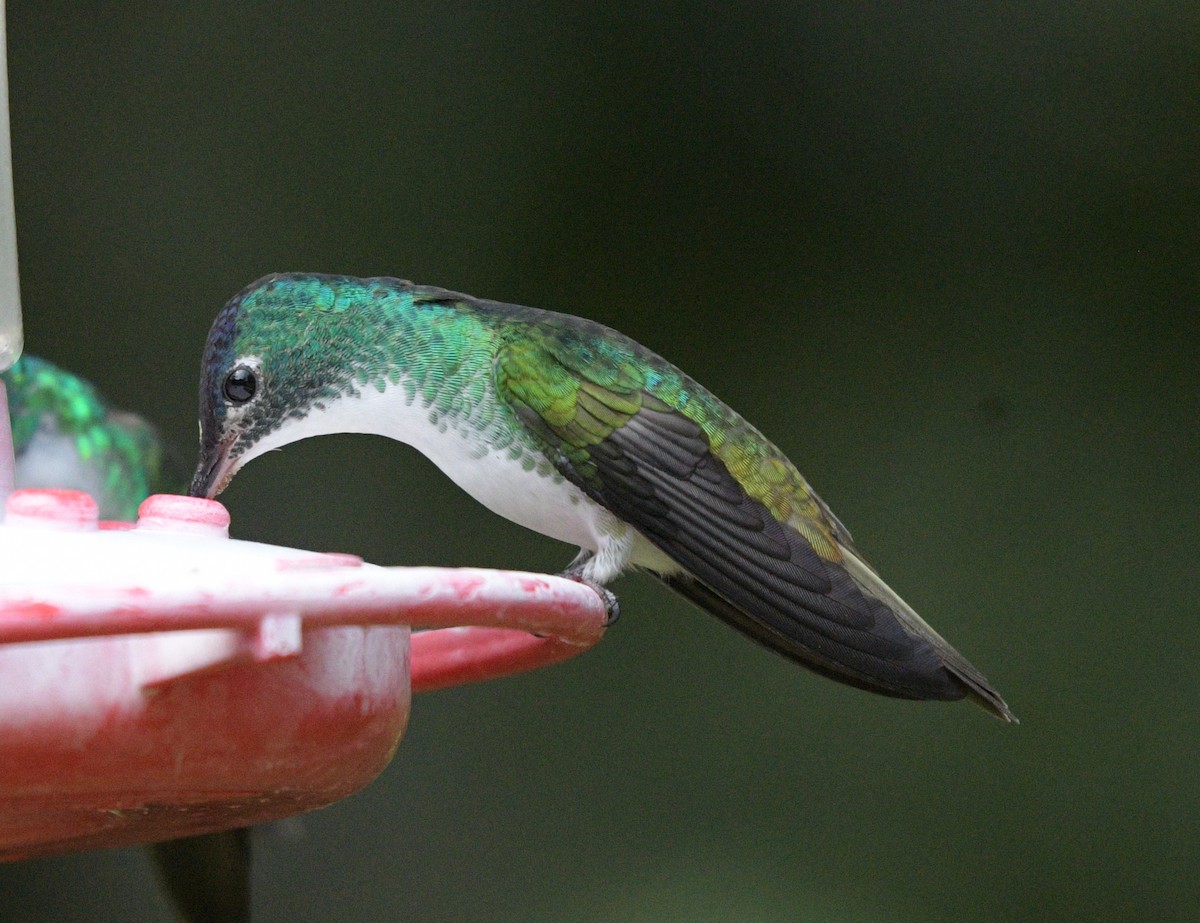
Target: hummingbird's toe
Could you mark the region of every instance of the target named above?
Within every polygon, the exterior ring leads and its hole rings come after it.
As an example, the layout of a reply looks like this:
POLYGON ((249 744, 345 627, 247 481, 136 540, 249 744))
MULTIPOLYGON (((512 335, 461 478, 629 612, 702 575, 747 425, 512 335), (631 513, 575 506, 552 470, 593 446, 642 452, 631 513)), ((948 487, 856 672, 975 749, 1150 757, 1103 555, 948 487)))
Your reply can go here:
POLYGON ((620 608, 618 600, 614 593, 602 585, 583 576, 565 572, 562 576, 587 586, 600 596, 605 606, 606 617, 604 627, 609 628, 617 622, 620 616, 620 608))
POLYGON ((579 582, 589 582, 584 578, 585 568, 588 563, 594 556, 594 552, 590 550, 581 548, 579 552, 575 557, 560 574, 560 576, 579 582))
POLYGON ((609 628, 617 622, 620 616, 620 608, 618 600, 615 594, 602 586, 589 584, 596 590, 604 601, 606 610, 605 629, 609 628))
POLYGON ((606 613, 605 628, 610 627, 618 621, 620 614, 620 609, 617 597, 603 585, 585 576, 585 566, 594 555, 590 550, 582 549, 576 557, 559 576, 569 579, 587 586, 599 595, 604 602, 606 613))

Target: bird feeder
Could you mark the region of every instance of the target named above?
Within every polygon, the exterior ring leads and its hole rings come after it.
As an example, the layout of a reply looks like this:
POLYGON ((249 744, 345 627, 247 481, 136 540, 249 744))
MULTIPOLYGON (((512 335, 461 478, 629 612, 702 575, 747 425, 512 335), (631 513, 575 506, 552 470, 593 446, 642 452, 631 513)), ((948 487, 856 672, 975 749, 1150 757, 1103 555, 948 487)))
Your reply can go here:
POLYGON ((563 660, 593 645, 603 633, 606 608, 596 592, 571 580, 535 574, 469 569, 377 567, 350 555, 316 553, 229 539, 229 515, 219 502, 164 494, 147 499, 135 524, 98 522, 94 499, 76 491, 24 490, 8 498, 0 540, 0 859, 13 860, 69 851, 142 843, 262 823, 335 802, 368 783, 389 763, 409 718, 410 692, 493 678, 563 660))

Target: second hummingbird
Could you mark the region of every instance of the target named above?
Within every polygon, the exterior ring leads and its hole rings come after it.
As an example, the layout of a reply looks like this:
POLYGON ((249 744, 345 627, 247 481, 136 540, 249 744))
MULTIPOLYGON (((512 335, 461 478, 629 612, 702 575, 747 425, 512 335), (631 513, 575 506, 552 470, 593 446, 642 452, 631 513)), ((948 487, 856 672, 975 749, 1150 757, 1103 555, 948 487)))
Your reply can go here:
POLYGON ((200 390, 201 449, 191 494, 214 498, 246 462, 291 442, 322 434, 371 432, 417 447, 478 502, 512 521, 582 549, 566 573, 601 589, 626 568, 642 569, 753 639, 820 674, 876 693, 908 699, 972 699, 1000 719, 1017 720, 988 680, 894 593, 858 551, 849 533, 780 450, 723 402, 664 359, 615 330, 578 317, 492 301, 397 279, 280 273, 257 281, 231 299, 214 321, 204 352, 200 390))

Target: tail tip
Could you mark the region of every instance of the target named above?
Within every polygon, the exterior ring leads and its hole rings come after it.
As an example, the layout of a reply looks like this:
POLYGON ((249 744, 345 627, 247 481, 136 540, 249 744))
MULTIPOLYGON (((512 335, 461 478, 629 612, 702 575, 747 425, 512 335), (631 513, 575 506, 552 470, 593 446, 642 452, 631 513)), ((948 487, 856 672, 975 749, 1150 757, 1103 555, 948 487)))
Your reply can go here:
POLYGON ((990 714, 1006 723, 1017 725, 1021 723, 1001 696, 992 689, 983 689, 969 688, 967 692, 969 697, 977 704, 990 714))

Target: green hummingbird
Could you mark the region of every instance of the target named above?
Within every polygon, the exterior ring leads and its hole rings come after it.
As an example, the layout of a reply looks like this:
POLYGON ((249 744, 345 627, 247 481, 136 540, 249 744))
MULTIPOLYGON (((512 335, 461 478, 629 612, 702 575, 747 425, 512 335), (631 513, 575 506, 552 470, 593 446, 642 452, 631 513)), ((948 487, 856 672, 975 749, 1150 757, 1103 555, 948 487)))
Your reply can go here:
POLYGON ((493 301, 397 279, 278 273, 255 282, 232 298, 215 319, 204 350, 200 388, 200 454, 190 493, 217 496, 241 467, 258 456, 303 438, 332 433, 375 433, 413 445, 484 506, 523 526, 581 548, 565 574, 602 589, 627 567, 647 571, 696 604, 769 648, 824 676, 884 695, 921 700, 972 699, 1000 719, 1016 721, 1003 699, 982 675, 891 590, 858 551, 849 533, 781 451, 732 409, 669 362, 615 330, 578 317, 493 301))
POLYGON ((111 408, 92 384, 44 359, 25 354, 2 375, 7 391, 16 462, 14 476, 17 487, 54 487, 84 490, 96 498, 102 518, 135 520, 139 503, 149 494, 162 490, 168 474, 164 467, 164 455, 154 427, 136 415, 111 408))

